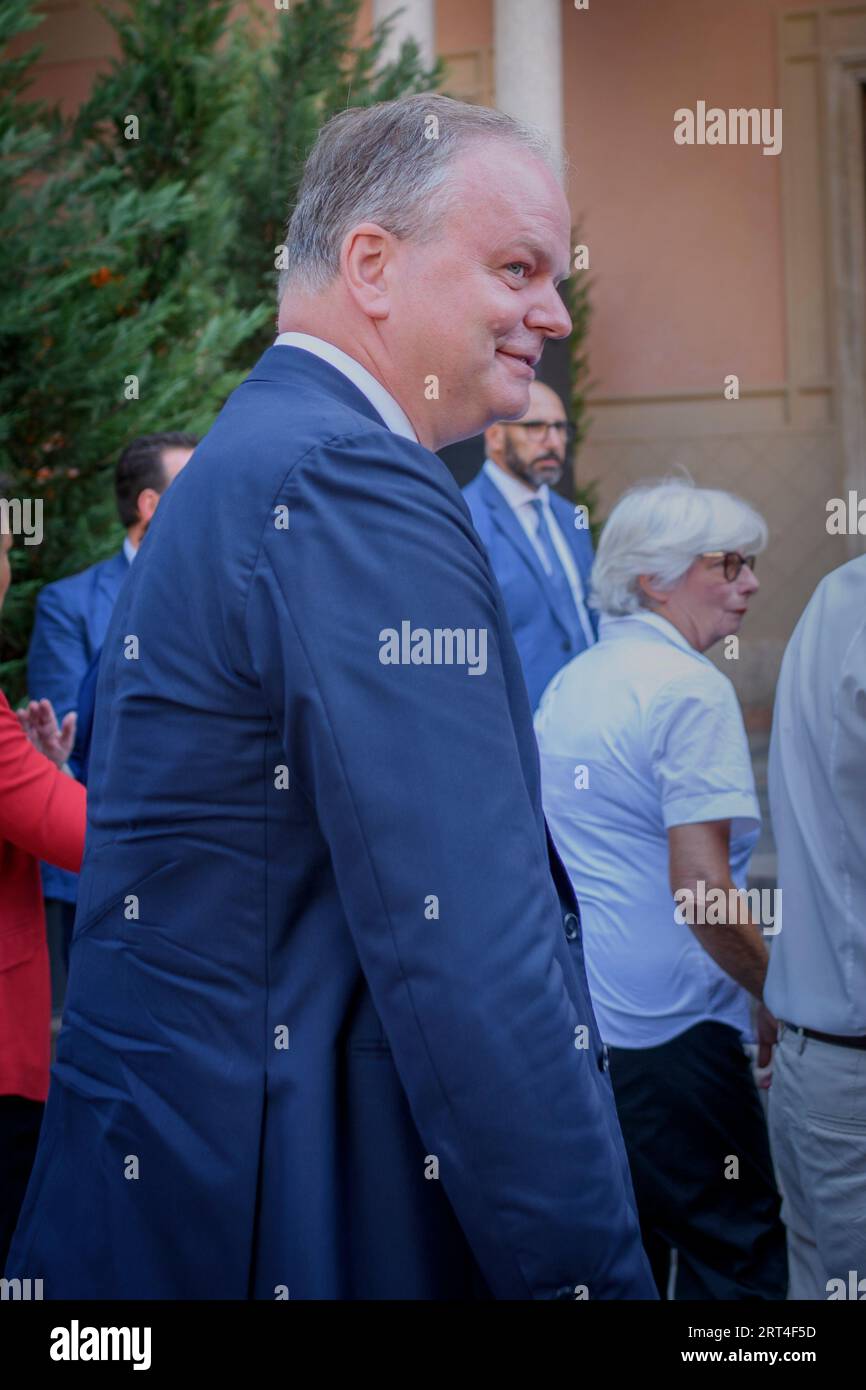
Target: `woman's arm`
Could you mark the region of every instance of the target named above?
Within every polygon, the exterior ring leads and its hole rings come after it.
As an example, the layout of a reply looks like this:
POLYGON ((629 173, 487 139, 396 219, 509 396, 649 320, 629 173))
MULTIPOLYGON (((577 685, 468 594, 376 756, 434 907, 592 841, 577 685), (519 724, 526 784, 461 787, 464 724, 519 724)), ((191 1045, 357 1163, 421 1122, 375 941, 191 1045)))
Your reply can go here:
POLYGON ((0 838, 9 841, 28 853, 68 870, 79 871, 83 855, 86 821, 86 793, 84 787, 62 772, 32 746, 5 698, 0 693, 0 838))
MULTIPOLYGON (((725 895, 725 904, 731 904, 731 894, 739 893, 730 877, 729 856, 730 820, 671 826, 668 830, 670 886, 675 895, 685 890, 692 894, 692 903, 702 898, 697 885, 702 881, 704 896, 719 888, 725 895)), ((745 899, 739 897, 737 903, 737 921, 728 921, 727 911, 717 926, 694 919, 697 913, 684 909, 685 920, 702 946, 717 964, 756 999, 761 1002, 769 957, 766 946, 748 913, 745 899)))

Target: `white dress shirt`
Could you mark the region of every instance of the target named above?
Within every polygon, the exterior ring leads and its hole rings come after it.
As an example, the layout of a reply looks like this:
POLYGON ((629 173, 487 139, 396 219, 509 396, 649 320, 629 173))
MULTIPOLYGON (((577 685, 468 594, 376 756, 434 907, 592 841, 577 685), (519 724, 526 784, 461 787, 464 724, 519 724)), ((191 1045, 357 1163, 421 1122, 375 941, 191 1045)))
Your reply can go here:
POLYGON ((394 433, 417 442, 417 434, 402 408, 395 399, 371 373, 355 359, 333 344, 314 336, 297 332, 285 332, 276 337, 274 346, 287 346, 300 348, 331 364, 353 383, 377 411, 388 428, 394 433))
POLYGON ((138 551, 138 547, 133 543, 127 535, 124 539, 122 550, 129 564, 131 565, 138 551))
POLYGON ((539 538, 540 521, 533 503, 537 500, 541 501, 553 543, 566 575, 587 645, 593 645, 596 639, 587 610, 581 577, 550 503, 548 484, 543 484, 535 491, 497 466, 491 459, 485 459, 484 471, 497 487, 515 514, 527 535, 546 573, 550 574, 550 560, 539 538))
POLYGON ((580 901, 588 981, 602 1036, 608 1044, 628 1048, 657 1047, 705 1019, 723 1022, 749 1034, 749 996, 711 958, 685 923, 677 921, 669 879, 667 830, 674 825, 731 820, 730 865, 734 884, 744 887, 749 857, 760 830, 760 816, 743 719, 731 682, 665 619, 649 612, 619 618, 601 617, 599 642, 567 664, 548 686, 534 721, 540 750, 543 803, 551 831, 580 901))
POLYGON ((770 805, 778 854, 779 884, 782 896, 782 929, 773 942, 765 998, 774 1015, 794 1025, 840 1035, 866 1035, 866 556, 843 565, 821 581, 798 624, 786 650, 777 687, 769 763, 770 805))

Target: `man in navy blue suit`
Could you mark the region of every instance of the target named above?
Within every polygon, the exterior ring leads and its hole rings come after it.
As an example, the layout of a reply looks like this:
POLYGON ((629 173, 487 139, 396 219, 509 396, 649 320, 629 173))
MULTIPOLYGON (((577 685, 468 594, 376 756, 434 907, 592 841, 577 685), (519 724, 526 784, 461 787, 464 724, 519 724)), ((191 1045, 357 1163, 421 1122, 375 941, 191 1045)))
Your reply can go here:
POLYGON ((487 457, 480 473, 463 491, 477 530, 484 542, 504 598, 533 709, 537 706, 547 685, 560 668, 597 640, 596 619, 587 605, 593 550, 586 509, 569 503, 551 489, 560 481, 573 431, 560 398, 551 388, 537 381, 530 385, 530 403, 524 419, 511 423, 502 420, 489 428, 484 435, 487 457))
POLYGON ((544 341, 567 334, 570 322, 555 285, 569 267, 569 210, 540 139, 501 113, 426 93, 335 116, 311 152, 287 236, 278 337, 230 400, 161 506, 114 611, 101 663, 91 767, 88 833, 67 1005, 40 1147, 6 1274, 39 1271, 46 1297, 520 1299, 653 1297, 605 1055, 587 990, 577 903, 545 827, 529 702, 500 592, 461 495, 435 448, 523 412, 544 341))
MULTIPOLYGON (((79 690, 90 665, 99 655, 118 593, 163 493, 189 458, 197 442, 195 436, 181 432, 165 432, 137 437, 122 451, 115 470, 115 494, 120 522, 127 531, 121 551, 81 572, 45 586, 38 596, 28 658, 28 683, 31 700, 50 700, 59 722, 78 709, 79 690)), ((61 935, 68 950, 79 876, 46 864, 41 871, 49 918, 60 915, 61 935)))

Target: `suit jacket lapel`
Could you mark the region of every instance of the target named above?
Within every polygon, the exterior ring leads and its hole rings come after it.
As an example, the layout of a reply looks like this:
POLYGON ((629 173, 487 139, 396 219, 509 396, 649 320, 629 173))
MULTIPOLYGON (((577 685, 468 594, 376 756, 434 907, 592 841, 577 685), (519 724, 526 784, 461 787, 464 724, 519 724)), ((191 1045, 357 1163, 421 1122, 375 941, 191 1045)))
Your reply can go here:
POLYGON ((578 531, 574 526, 574 507, 558 494, 551 492, 551 505, 570 550, 580 577, 586 610, 594 635, 598 639, 598 616, 595 610, 589 607, 588 602, 591 586, 591 575, 594 558, 589 531, 578 531))
POLYGON ((100 569, 97 582, 97 590, 113 606, 116 599, 118 586, 125 576, 129 567, 129 563, 122 549, 103 563, 100 569))
POLYGON ((129 568, 129 562, 121 549, 117 554, 111 557, 100 566, 95 587, 97 601, 85 616, 91 648, 91 657, 101 645, 101 636, 116 602, 119 588, 129 568))
POLYGON ((557 621, 567 635, 571 636, 571 629, 560 610, 555 591, 523 527, 509 504, 491 479, 484 474, 483 482, 486 500, 495 523, 529 568, 539 585, 557 621))

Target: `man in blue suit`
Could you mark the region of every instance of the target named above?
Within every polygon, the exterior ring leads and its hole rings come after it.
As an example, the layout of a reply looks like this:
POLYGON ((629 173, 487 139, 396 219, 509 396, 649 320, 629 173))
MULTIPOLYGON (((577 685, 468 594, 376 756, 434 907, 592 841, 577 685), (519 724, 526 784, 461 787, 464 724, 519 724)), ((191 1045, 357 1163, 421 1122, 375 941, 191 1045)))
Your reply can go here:
MULTIPOLYGON (((121 551, 79 573, 46 585, 39 594, 28 656, 28 686, 32 700, 50 699, 59 722, 78 707, 79 690, 90 665, 98 656, 120 588, 144 536, 163 493, 191 455, 198 440, 192 435, 176 431, 141 436, 130 443, 121 454, 115 470, 115 494, 119 517, 126 533, 121 551)), ((72 928, 78 876, 46 864, 42 870, 44 891, 50 919, 59 916, 66 949, 72 928)))
POLYGON ((101 662, 90 779, 88 834, 66 1012, 36 1164, 6 1274, 39 1271, 46 1298, 547 1299, 653 1297, 607 1065, 587 988, 577 904, 544 824, 530 708, 501 595, 458 488, 433 449, 526 410, 528 386, 545 341, 570 327, 555 284, 569 269, 569 210, 538 138, 503 114, 427 93, 340 114, 325 126, 309 159, 288 232, 278 338, 232 397, 164 501, 118 601, 101 662))
POLYGON ((552 490, 562 475, 572 430, 559 396, 549 387, 538 381, 531 383, 529 407, 524 418, 514 423, 498 422, 484 433, 487 457, 480 473, 463 491, 475 525, 485 545, 502 592, 525 677, 532 708, 536 708, 548 683, 563 665, 595 642, 597 634, 596 618, 587 605, 593 550, 586 509, 570 504, 552 490))

